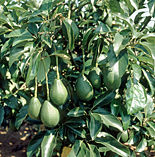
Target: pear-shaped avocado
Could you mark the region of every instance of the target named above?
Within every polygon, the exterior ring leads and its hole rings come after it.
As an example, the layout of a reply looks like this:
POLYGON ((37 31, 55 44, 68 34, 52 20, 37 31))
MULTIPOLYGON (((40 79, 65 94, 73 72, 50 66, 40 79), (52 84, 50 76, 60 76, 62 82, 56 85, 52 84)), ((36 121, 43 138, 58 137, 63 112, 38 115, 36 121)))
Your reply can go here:
POLYGON ((88 78, 92 85, 95 89, 99 89, 101 86, 101 72, 100 68, 96 67, 94 67, 89 73, 88 78))
POLYGON ((109 27, 112 27, 112 16, 109 12, 108 15, 106 16, 108 16, 105 22, 109 27))
POLYGON ((116 76, 115 76, 114 72, 111 68, 107 67, 106 68, 104 71, 103 76, 103 81, 105 85, 108 89, 112 91, 115 90, 120 87, 121 83, 121 78, 120 78, 116 76))
POLYGON ((28 114, 31 118, 36 120, 40 120, 40 116, 41 104, 38 98, 34 97, 32 98, 31 98, 28 108, 28 114))
POLYGON ((50 95, 51 101, 55 104, 59 106, 64 104, 67 100, 68 96, 68 93, 66 88, 60 79, 55 79, 53 82, 52 86, 50 90, 50 95))
POLYGON ((50 127, 48 128, 52 128, 56 126, 59 122, 60 118, 60 114, 58 109, 48 101, 46 100, 43 104, 42 108, 41 109, 41 120, 45 126, 50 127))
POLYGON ((83 100, 84 101, 89 101, 93 98, 93 94, 94 94, 93 88, 89 80, 83 75, 79 75, 77 79, 76 86, 76 93, 79 99, 83 100))

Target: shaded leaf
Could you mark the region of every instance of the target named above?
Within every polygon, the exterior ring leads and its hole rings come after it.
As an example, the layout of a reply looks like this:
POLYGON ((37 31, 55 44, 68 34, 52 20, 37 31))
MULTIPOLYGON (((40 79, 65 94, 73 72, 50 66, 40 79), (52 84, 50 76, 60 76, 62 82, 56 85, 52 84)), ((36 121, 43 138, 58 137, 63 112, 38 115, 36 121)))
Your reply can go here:
POLYGON ((29 143, 27 149, 27 157, 32 157, 33 155, 40 146, 45 134, 46 134, 46 131, 42 131, 40 132, 34 136, 30 142, 29 143))
POLYGON ((150 116, 153 112, 154 108, 153 100, 151 96, 148 94, 147 95, 147 104, 145 108, 145 117, 146 117, 150 116))
POLYGON ((96 113, 91 113, 90 116, 90 124, 89 125, 90 135, 93 141, 94 139, 95 141, 95 139, 97 135, 101 130, 102 127, 101 120, 100 116, 96 113))
POLYGON ((0 126, 2 124, 4 117, 4 109, 2 105, 0 105, 0 126))
POLYGON ((65 122, 66 124, 71 126, 72 127, 76 127, 74 128, 79 127, 80 127, 84 125, 85 123, 85 122, 82 118, 78 117, 72 117, 70 118, 65 122))
POLYGON ((88 144, 90 151, 90 156, 88 157, 101 157, 100 154, 99 150, 98 149, 95 145, 91 144, 88 144))
POLYGON ((141 152, 144 151, 145 147, 146 149, 147 144, 147 140, 143 137, 139 144, 138 145, 135 151, 137 152, 141 152))
POLYGON ((52 1, 50 0, 46 0, 42 1, 42 4, 41 4, 39 9, 45 12, 46 14, 47 15, 48 15, 50 10, 51 10, 52 6, 52 1))
POLYGON ((36 24, 32 23, 31 22, 28 26, 28 31, 33 34, 37 35, 38 31, 36 24))

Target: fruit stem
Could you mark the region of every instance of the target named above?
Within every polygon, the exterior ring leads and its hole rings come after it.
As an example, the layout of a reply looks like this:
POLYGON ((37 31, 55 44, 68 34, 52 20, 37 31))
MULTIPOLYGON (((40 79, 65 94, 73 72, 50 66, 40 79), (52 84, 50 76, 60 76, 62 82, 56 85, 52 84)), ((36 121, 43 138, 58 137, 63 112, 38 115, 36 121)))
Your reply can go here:
POLYGON ((56 65, 57 69, 56 67, 57 73, 57 79, 61 78, 59 77, 59 73, 58 62, 58 56, 56 56, 56 65))
POLYGON ((83 58, 83 66, 82 75, 84 75, 85 69, 85 59, 84 48, 82 48, 83 58))
POLYGON ((68 16, 69 20, 70 19, 71 15, 71 0, 68 1, 69 5, 68 16))
POLYGON ((43 59, 43 63, 45 72, 46 83, 47 95, 47 101, 50 101, 49 92, 48 80, 47 71, 46 73, 46 68, 44 60, 43 59))
POLYGON ((37 98, 37 76, 35 76, 35 92, 34 97, 37 98))

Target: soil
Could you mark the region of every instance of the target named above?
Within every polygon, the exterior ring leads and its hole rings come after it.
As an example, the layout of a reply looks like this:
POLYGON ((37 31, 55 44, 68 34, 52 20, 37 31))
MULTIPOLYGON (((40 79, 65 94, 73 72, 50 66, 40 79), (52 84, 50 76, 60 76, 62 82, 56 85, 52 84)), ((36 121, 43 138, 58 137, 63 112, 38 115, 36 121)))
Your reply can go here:
MULTIPOLYGON (((36 126, 32 125, 28 124, 30 123, 24 122, 19 131, 15 132, 11 131, 7 126, 5 129, 2 127, 0 127, 0 157, 27 157, 26 153, 27 147, 30 141, 35 134, 37 134, 37 131, 36 126)), ((70 148, 66 147, 64 147, 63 152, 61 156, 62 157, 67 157, 68 153, 70 152, 70 148)), ((155 157, 155 151, 152 150, 151 152, 147 151, 147 148, 145 152, 147 156, 148 157, 155 157)), ((137 154, 136 156, 139 157, 141 156, 137 154)))

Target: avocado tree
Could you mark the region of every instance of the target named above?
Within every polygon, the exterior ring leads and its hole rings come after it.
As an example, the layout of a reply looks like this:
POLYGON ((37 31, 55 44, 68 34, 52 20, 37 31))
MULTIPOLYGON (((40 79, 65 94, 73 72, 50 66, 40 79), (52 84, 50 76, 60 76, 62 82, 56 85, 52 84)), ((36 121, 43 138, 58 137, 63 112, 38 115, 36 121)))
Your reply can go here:
POLYGON ((154 0, 147 2, 143 0, 90 0, 43 0, 39 2, 35 0, 27 0, 9 1, 1 0, 0 17, 0 124, 5 127, 8 122, 10 127, 13 131, 18 131, 24 120, 35 125, 45 125, 45 129, 39 131, 31 140, 27 149, 27 157, 37 156, 48 157, 60 156, 63 146, 72 147, 68 157, 88 157, 119 156, 126 157, 130 156, 135 157, 137 151, 143 156, 145 156, 144 149, 147 147, 150 151, 155 144, 155 117, 154 108, 155 82, 155 74, 154 70, 155 64, 155 42, 154 23, 151 27, 150 23, 155 15, 154 10, 154 0))

